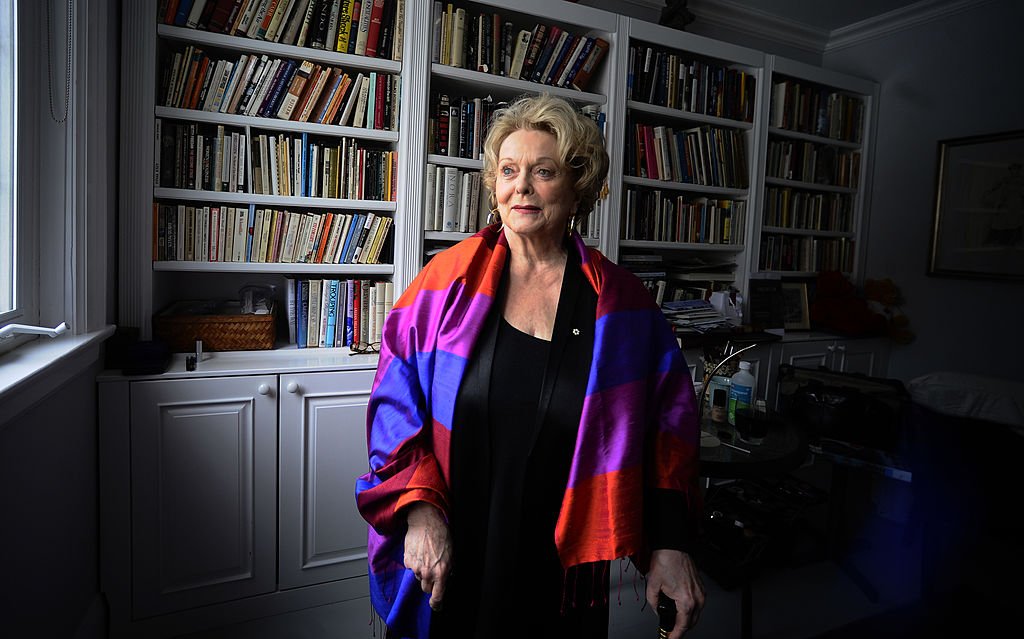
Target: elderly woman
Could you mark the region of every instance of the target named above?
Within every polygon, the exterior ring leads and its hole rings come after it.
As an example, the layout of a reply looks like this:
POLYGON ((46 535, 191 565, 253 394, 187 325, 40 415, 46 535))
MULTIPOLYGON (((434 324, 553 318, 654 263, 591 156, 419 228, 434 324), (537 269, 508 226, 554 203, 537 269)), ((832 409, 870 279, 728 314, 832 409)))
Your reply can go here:
POLYGON ((498 221, 433 258, 396 303, 386 323, 379 364, 368 409, 369 472, 357 481, 357 504, 369 523, 370 598, 394 637, 607 636, 609 561, 628 556, 646 576, 646 597, 653 607, 662 592, 676 603, 675 639, 696 623, 705 597, 696 569, 686 552, 700 499, 695 473, 699 438, 692 380, 666 321, 638 279, 583 243, 573 224, 591 212, 607 174, 608 159, 597 126, 563 100, 545 95, 521 99, 496 114, 485 143, 484 180, 498 221))

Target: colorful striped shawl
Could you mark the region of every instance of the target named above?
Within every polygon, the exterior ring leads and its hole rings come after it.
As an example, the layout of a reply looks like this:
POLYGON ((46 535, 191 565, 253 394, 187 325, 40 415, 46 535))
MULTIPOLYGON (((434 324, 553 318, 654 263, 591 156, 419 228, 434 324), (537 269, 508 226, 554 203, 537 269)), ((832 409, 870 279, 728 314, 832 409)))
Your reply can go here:
MULTIPOLYGON (((368 524, 369 581, 373 606, 391 630, 401 636, 428 637, 430 621, 429 597, 403 563, 405 526, 400 510, 414 501, 427 501, 448 513, 449 444, 457 393, 470 355, 494 301, 509 248, 500 226, 489 227, 432 259, 395 304, 385 324, 379 362, 367 414, 370 471, 356 481, 357 506, 368 524)), ((558 552, 564 567, 630 556, 643 568, 650 554, 643 540, 643 495, 645 487, 682 491, 690 504, 698 503, 697 468, 699 437, 696 404, 691 378, 675 339, 657 305, 635 276, 613 263, 574 234, 573 245, 580 255, 583 273, 598 295, 594 351, 574 457, 555 533, 558 552)))

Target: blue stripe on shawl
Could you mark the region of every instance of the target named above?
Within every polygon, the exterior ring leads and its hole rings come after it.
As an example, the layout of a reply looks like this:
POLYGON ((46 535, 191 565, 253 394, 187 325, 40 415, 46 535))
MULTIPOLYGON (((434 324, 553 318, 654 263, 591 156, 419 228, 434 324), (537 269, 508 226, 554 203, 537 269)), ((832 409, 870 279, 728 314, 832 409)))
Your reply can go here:
POLYGON ((590 373, 587 395, 616 386, 643 379, 653 374, 675 369, 681 361, 680 352, 671 331, 667 330, 664 318, 659 309, 641 309, 610 313, 597 319, 595 326, 595 344, 603 344, 604 348, 600 352, 600 362, 596 357, 590 373), (655 368, 650 368, 652 354, 661 354, 655 368), (642 343, 647 348, 638 348, 642 343))
POLYGON ((459 355, 439 350, 436 354, 436 361, 431 392, 433 403, 431 407, 433 419, 450 430, 454 419, 455 402, 458 394, 458 386, 468 365, 467 359, 459 355))

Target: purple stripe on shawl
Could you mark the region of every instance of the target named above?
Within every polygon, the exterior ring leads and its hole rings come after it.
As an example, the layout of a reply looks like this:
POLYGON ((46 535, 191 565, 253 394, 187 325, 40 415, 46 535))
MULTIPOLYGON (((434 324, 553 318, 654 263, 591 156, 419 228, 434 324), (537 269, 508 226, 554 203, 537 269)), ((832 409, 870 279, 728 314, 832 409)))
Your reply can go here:
POLYGON ((463 357, 468 357, 475 336, 479 333, 493 300, 489 295, 467 291, 463 283, 459 282, 443 290, 424 290, 419 292, 411 305, 393 310, 389 316, 386 328, 393 338, 388 342, 396 349, 395 356, 408 359, 412 352, 425 352, 437 349, 447 351, 463 357), (440 326, 439 332, 417 331, 416 326, 440 326))
MULTIPOLYGON (((570 473, 569 486, 575 486, 577 482, 599 475, 639 465, 643 462, 643 438, 635 437, 635 433, 648 423, 648 416, 637 412, 636 407, 652 406, 651 397, 668 393, 680 393, 680 397, 693 396, 692 385, 688 374, 669 371, 654 374, 650 377, 603 390, 585 397, 581 421, 588 427, 580 432, 573 466, 570 473)), ((673 404, 670 410, 664 414, 657 425, 658 429, 672 432, 685 439, 695 428, 696 421, 691 418, 693 407, 688 401, 683 404, 673 404)))

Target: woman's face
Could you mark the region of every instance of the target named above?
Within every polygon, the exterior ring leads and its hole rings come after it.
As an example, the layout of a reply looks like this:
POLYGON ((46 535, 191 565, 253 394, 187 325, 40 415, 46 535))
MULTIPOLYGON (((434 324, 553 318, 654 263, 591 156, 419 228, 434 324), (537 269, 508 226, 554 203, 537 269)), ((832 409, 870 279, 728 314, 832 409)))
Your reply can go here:
POLYGON ((570 170, 559 163, 555 136, 547 132, 521 129, 509 135, 502 143, 498 155, 495 183, 495 196, 504 226, 516 234, 533 239, 548 237, 558 242, 565 233, 569 219, 575 210, 577 199, 573 186, 574 180, 570 170))

